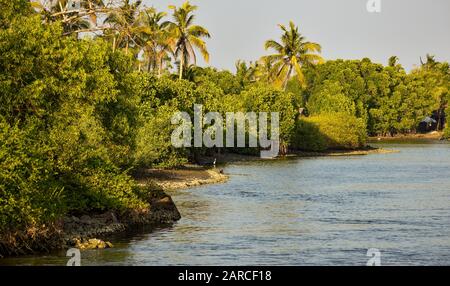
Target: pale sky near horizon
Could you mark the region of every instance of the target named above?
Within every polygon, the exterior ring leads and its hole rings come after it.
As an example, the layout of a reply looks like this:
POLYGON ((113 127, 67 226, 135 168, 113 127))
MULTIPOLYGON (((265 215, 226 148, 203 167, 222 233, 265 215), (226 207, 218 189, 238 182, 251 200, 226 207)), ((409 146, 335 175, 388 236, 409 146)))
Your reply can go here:
MULTIPOLYGON (((386 64, 389 57, 393 55, 398 56, 402 65, 408 70, 420 63, 419 57, 424 58, 427 53, 434 54, 439 61, 450 61, 450 0, 381 0, 381 13, 369 13, 366 8, 367 0, 200 0, 191 0, 191 3, 198 6, 196 23, 205 26, 210 32, 213 38, 206 40, 211 57, 209 64, 220 69, 235 71, 235 62, 239 59, 253 61, 267 53, 264 49, 264 42, 269 39, 279 39, 281 33, 277 24, 288 24, 291 19, 298 25, 301 33, 310 41, 317 42, 322 45, 322 54, 325 59, 359 59, 367 57, 378 63, 386 64)), ((144 0, 145 6, 154 6, 160 10, 168 11, 168 5, 174 4, 178 6, 185 0, 144 0)), ((198 64, 204 66, 203 60, 199 60, 198 64)))

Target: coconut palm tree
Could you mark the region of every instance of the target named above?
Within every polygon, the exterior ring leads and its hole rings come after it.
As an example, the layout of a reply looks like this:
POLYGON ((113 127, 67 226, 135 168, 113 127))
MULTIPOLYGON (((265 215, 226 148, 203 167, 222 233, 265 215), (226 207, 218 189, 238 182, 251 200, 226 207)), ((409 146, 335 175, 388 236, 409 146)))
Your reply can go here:
POLYGON ((112 38, 113 45, 113 49, 120 48, 124 48, 127 55, 130 47, 139 47, 142 41, 139 36, 146 28, 139 24, 139 8, 143 1, 139 0, 130 4, 130 0, 123 0, 122 5, 112 10, 103 21, 111 26, 109 30, 105 31, 105 35, 112 38))
POLYGON ((140 23, 143 27, 141 38, 144 42, 143 44, 144 54, 147 61, 147 68, 148 72, 158 70, 158 76, 160 76, 164 67, 164 62, 168 59, 170 60, 169 54, 171 51, 171 45, 173 45, 173 40, 167 28, 168 28, 169 22, 162 19, 166 16, 166 12, 157 12, 154 7, 143 10, 140 14, 139 19, 140 23))
POLYGON ((391 67, 395 67, 397 65, 398 61, 399 60, 397 56, 391 56, 388 61, 388 66, 391 67))
POLYGON ((169 6, 169 9, 173 10, 173 22, 170 21, 169 28, 175 40, 173 49, 175 57, 179 59, 179 79, 182 79, 183 75, 183 69, 191 63, 196 63, 196 56, 194 48, 197 48, 201 53, 205 61, 209 62, 209 54, 206 47, 206 44, 202 38, 211 38, 208 30, 201 26, 194 24, 195 15, 193 13, 197 8, 197 6, 192 5, 187 1, 178 8, 174 6, 169 6))
POLYGON ((317 53, 321 53, 321 46, 316 43, 306 41, 304 36, 299 33, 297 26, 291 21, 288 28, 283 25, 279 25, 283 32, 280 43, 274 40, 266 40, 265 47, 266 50, 273 49, 276 53, 262 58, 273 64, 273 68, 275 72, 276 78, 275 83, 285 89, 288 81, 294 71, 299 82, 304 86, 306 85, 303 73, 301 69, 302 65, 312 65, 324 62, 322 57, 317 53))

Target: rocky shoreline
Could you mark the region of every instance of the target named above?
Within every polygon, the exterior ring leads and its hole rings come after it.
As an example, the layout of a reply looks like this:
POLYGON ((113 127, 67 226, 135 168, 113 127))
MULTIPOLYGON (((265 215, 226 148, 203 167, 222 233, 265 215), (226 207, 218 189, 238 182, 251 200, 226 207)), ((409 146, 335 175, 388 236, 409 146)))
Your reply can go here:
POLYGON ((125 231, 141 226, 170 224, 179 220, 181 216, 171 197, 161 189, 156 188, 151 190, 148 200, 149 205, 148 209, 133 211, 121 216, 113 212, 106 212, 102 214, 97 214, 83 215, 79 217, 75 216, 68 216, 50 225, 43 226, 39 229, 29 230, 23 233, 17 233, 9 235, 9 240, 3 240, 0 244, 0 257, 31 254, 49 252, 53 250, 64 249, 72 247, 83 249, 113 247, 110 242, 101 240, 100 238, 104 239, 113 234, 125 231))
MULTIPOLYGON (((181 219, 181 215, 171 197, 165 193, 162 189, 157 189, 152 191, 151 196, 149 199, 150 208, 146 210, 131 213, 122 218, 117 216, 114 212, 107 212, 102 214, 89 216, 85 215, 79 218, 74 216, 64 218, 63 222, 64 244, 68 246, 79 246, 97 239, 100 246, 104 243, 96 237, 106 237, 116 233, 125 231, 136 226, 149 225, 154 225, 171 224, 181 219)), ((92 245, 87 244, 86 248, 105 248, 91 243, 92 245)), ((105 245, 108 246, 108 241, 105 245)))
POLYGON ((113 247, 112 243, 106 241, 109 236, 143 226, 169 225, 181 219, 181 215, 171 197, 165 190, 183 189, 196 186, 224 182, 229 178, 218 169, 201 167, 197 165, 188 165, 176 170, 150 169, 142 170, 135 175, 135 179, 141 186, 151 189, 148 200, 149 208, 144 210, 136 210, 121 216, 111 211, 95 214, 86 214, 79 216, 67 216, 50 225, 43 226, 39 229, 28 230, 27 232, 10 234, 8 238, 0 243, 0 257, 32 254, 49 252, 53 250, 64 249, 75 247, 80 249, 107 248, 113 247))
POLYGON ((140 226, 160 225, 171 224, 179 220, 181 216, 175 204, 170 196, 163 190, 168 190, 183 189, 200 185, 218 183, 226 181, 229 178, 216 169, 209 169, 195 165, 188 165, 176 170, 150 169, 142 170, 137 173, 135 178, 141 186, 150 187, 153 189, 149 200, 150 208, 143 212, 135 212, 122 218, 113 212, 107 212, 90 216, 84 215, 80 217, 72 216, 63 218, 63 244, 67 247, 76 247, 81 249, 100 248, 108 248, 114 246, 109 242, 97 238, 108 238, 108 236, 140 226))

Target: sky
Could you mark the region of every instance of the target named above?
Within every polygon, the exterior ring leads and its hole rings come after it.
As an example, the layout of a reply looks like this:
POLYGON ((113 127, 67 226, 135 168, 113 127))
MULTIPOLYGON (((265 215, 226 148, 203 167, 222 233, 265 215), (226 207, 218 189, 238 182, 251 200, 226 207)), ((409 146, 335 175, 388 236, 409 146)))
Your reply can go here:
MULTIPOLYGON (((264 49, 264 42, 269 39, 278 40, 281 34, 278 24, 288 24, 290 20, 295 22, 306 39, 321 44, 323 57, 328 60, 335 59, 360 59, 366 57, 377 63, 387 64, 387 59, 393 55, 398 56, 402 65, 409 70, 420 63, 420 57, 424 58, 427 53, 434 54, 439 61, 450 61, 450 0, 381 0, 381 12, 369 13, 366 6, 368 0, 197 0, 190 0, 191 3, 198 6, 196 22, 209 30, 212 37, 206 41, 211 58, 209 64, 199 59, 198 64, 202 66, 211 65, 220 69, 235 70, 235 63, 238 59, 253 61, 268 53, 264 49)), ((184 0, 144 0, 144 5, 153 6, 161 10, 168 11, 168 5, 180 5, 184 0)))

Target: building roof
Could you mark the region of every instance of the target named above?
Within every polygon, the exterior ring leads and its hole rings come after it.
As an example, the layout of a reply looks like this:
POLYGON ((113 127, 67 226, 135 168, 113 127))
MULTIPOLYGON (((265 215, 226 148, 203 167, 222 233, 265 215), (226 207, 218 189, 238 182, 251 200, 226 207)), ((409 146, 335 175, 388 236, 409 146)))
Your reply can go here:
POLYGON ((431 123, 437 123, 437 121, 430 117, 426 117, 420 122, 431 123))

